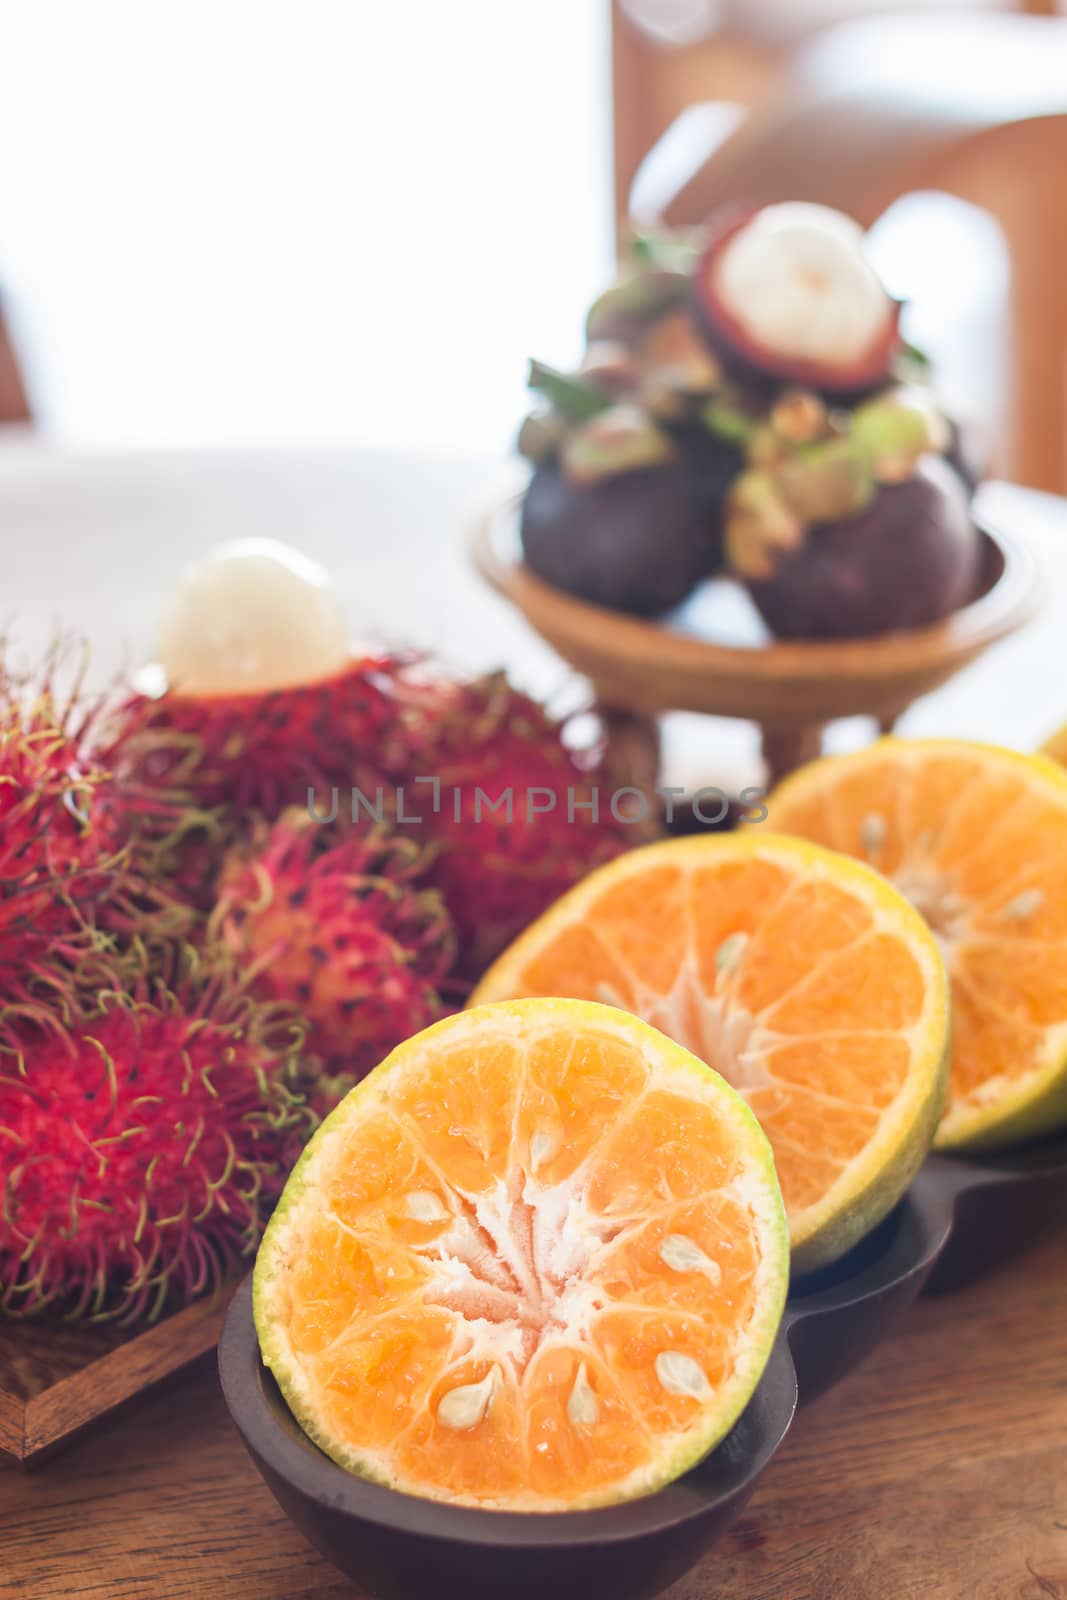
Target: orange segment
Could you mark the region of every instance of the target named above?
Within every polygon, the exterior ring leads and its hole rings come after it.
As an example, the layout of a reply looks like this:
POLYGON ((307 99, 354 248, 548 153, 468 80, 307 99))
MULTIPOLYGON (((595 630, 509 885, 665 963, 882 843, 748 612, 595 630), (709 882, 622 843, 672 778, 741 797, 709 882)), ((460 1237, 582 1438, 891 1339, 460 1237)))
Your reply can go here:
POLYGON ((612 1304, 623 1302, 642 1307, 688 1313, 711 1323, 748 1312, 759 1267, 751 1237, 744 1228, 740 1200, 724 1192, 673 1205, 650 1218, 623 1229, 598 1255, 593 1278, 612 1304))
POLYGON ((523 1065, 522 1054, 512 1041, 505 1037, 488 1040, 477 1048, 456 1047, 453 1058, 445 1052, 411 1067, 405 1087, 404 1119, 428 1160, 448 1175, 451 1184, 469 1194, 485 1192, 505 1177, 510 1163, 512 1127, 517 1109, 523 1065))
POLYGON ((536 1353, 523 1378, 523 1395, 526 1411, 526 1431, 523 1457, 530 1475, 530 1488, 539 1495, 552 1496, 562 1481, 582 1482, 602 1493, 614 1484, 639 1477, 652 1445, 642 1420, 622 1394, 601 1351, 588 1341, 581 1343, 548 1343, 536 1353))
POLYGON ((629 1008, 634 999, 626 969, 599 938, 593 929, 577 926, 567 930, 565 944, 558 954, 559 959, 565 961, 582 985, 583 991, 608 1004, 614 1004, 629 1008))
POLYGON ((714 1108, 665 1090, 652 1090, 643 1098, 640 1115, 623 1119, 611 1138, 596 1152, 588 1171, 589 1199, 600 1214, 610 1217, 641 1215, 646 1209, 722 1188, 735 1174, 734 1155, 720 1128, 714 1108))
MULTIPOLYGON (((432 1485, 438 1497, 456 1501, 477 1501, 488 1483, 501 1499, 519 1498, 524 1492, 525 1455, 522 1411, 515 1372, 507 1365, 478 1356, 443 1368, 425 1401, 414 1409, 415 1417, 398 1436, 390 1454, 399 1484, 432 1485)), ((379 1436, 379 1445, 390 1437, 379 1436)))
POLYGON ((688 948, 686 920, 687 884, 683 873, 664 861, 653 869, 647 882, 638 882, 624 877, 605 884, 603 896, 603 915, 598 925, 602 937, 625 972, 632 977, 637 976, 643 986, 659 993, 667 992, 675 982, 688 948))
POLYGON ((835 952, 854 950, 861 937, 874 929, 875 917, 871 908, 830 881, 799 878, 753 928, 735 986, 737 1004, 752 1014, 764 1012, 807 980, 812 974, 812 950, 818 950, 821 961, 835 952))
MULTIPOLYGON (((920 1025, 930 1002, 930 954, 924 947, 911 948, 896 931, 880 930, 865 935, 846 947, 818 955, 815 966, 809 953, 808 973, 765 1011, 763 1020, 776 1034, 791 1035, 827 1030, 887 1029, 905 1033, 920 1025)), ((817 943, 808 951, 820 952, 817 943)))
POLYGON ((291 1278, 291 1336, 294 1347, 308 1357, 317 1357, 330 1348, 341 1335, 352 1328, 352 1307, 367 1306, 367 1318, 402 1308, 430 1276, 424 1263, 406 1251, 398 1252, 387 1238, 370 1234, 355 1235, 330 1212, 323 1212, 305 1232, 300 1258, 293 1263, 291 1278))
MULTIPOLYGON (((797 1270, 810 1270, 842 1254, 894 1205, 925 1154, 943 1102, 948 1038, 948 990, 937 946, 920 918, 879 876, 838 855, 762 832, 683 840, 638 849, 594 874, 551 909, 508 950, 480 984, 476 1002, 534 994, 603 998, 601 968, 571 959, 576 951, 610 951, 620 1000, 706 1061, 742 1093, 771 1139, 790 1221, 797 1270)), ((730 1181, 729 1171, 715 1164, 711 1139, 689 1131, 687 1115, 658 1107, 650 1094, 642 1121, 625 1125, 597 1153, 622 1213, 641 1204, 641 1182, 650 1202, 663 1203, 714 1191, 730 1181)), ((869 801, 851 792, 843 809, 849 828, 861 829, 869 801)), ((830 809, 819 796, 811 815, 830 809)))
POLYGON ((725 1385, 731 1377, 731 1345, 724 1331, 700 1318, 681 1312, 652 1309, 639 1311, 609 1310, 597 1318, 592 1338, 615 1377, 623 1401, 651 1433, 670 1436, 688 1426, 702 1407, 704 1395, 725 1385))
POLYGON ((451 1319, 445 1312, 428 1307, 411 1307, 369 1319, 347 1337, 339 1327, 336 1341, 312 1359, 296 1354, 305 1387, 315 1394, 317 1407, 330 1418, 330 1428, 346 1452, 372 1449, 381 1438, 394 1436, 402 1419, 418 1414, 429 1402, 430 1391, 448 1359, 454 1336, 451 1319))
POLYGON ((952 981, 956 1026, 949 1100, 937 1138, 940 1145, 1001 1144, 1049 1130, 1067 1119, 1067 775, 1044 759, 962 741, 889 739, 855 755, 815 763, 790 777, 768 801, 772 825, 858 856, 887 874, 925 916, 939 942, 952 981))
POLYGON ((546 1185, 567 1181, 619 1119, 622 1112, 642 1095, 648 1081, 648 1070, 640 1051, 619 1041, 579 1035, 569 1039, 553 1034, 532 1044, 528 1051, 516 1127, 517 1151, 525 1169, 546 1185))
POLYGON ((603 1005, 551 999, 482 1008, 444 1021, 399 1047, 324 1123, 294 1170, 256 1258, 254 1304, 261 1349, 298 1421, 341 1465, 409 1492, 468 1504, 537 1511, 593 1505, 649 1491, 685 1470, 727 1433, 752 1393, 775 1338, 789 1273, 786 1223, 770 1149, 744 1102, 703 1063, 637 1018, 603 1005))

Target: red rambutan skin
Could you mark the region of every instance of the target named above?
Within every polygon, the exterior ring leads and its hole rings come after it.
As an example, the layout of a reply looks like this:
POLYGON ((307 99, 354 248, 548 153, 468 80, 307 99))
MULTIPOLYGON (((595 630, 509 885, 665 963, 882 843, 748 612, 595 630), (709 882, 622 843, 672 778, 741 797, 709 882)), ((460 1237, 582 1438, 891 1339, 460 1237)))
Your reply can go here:
POLYGON ((416 838, 391 835, 384 830, 337 829, 315 822, 307 813, 293 809, 232 854, 224 866, 210 932, 249 966, 250 982, 257 995, 292 1006, 308 1023, 308 1050, 323 1066, 323 1096, 328 1103, 380 1062, 394 1046, 445 1014, 448 1008, 440 992, 455 959, 454 930, 439 894, 425 886, 427 854, 416 838))
POLYGON ((101 773, 83 761, 77 747, 56 724, 47 706, 24 716, 5 706, 0 720, 0 974, 22 966, 54 939, 76 935, 80 912, 86 916, 109 891, 109 872, 122 862, 123 843, 117 817, 100 804, 101 773))
POLYGON ((68 1316, 141 1321, 217 1285, 239 1260, 253 1252, 295 1155, 315 1120, 293 1088, 297 1080, 299 1028, 253 1003, 227 982, 208 982, 175 993, 155 985, 150 997, 113 991, 92 1002, 11 1010, 2 1020, 0 1058, 0 1310, 9 1315, 29 1315, 51 1309, 68 1316))
POLYGON ((184 793, 192 804, 210 812, 220 808, 238 817, 249 812, 273 820, 288 806, 307 807, 309 789, 319 794, 337 785, 345 794, 369 775, 387 767, 388 746, 398 727, 390 685, 400 659, 378 655, 358 657, 339 675, 305 685, 266 692, 193 697, 170 691, 155 699, 134 695, 119 712, 107 750, 120 778, 136 776, 143 784, 184 793))
POLYGON ((144 824, 157 831, 172 825, 168 809, 158 795, 143 795, 135 812, 126 796, 119 798, 110 773, 95 752, 104 713, 104 698, 83 693, 84 659, 71 689, 62 695, 56 687, 56 676, 68 666, 69 642, 59 639, 37 669, 20 675, 12 672, 0 645, 0 1004, 27 999, 38 982, 50 983, 61 969, 73 970, 87 955, 116 938, 183 932, 189 920, 179 907, 149 879, 144 824))
POLYGON ((438 778, 437 810, 429 786, 412 786, 405 807, 422 818, 416 831, 437 849, 429 880, 440 890, 460 938, 459 974, 474 983, 513 939, 584 875, 636 843, 633 828, 616 820, 611 811, 613 787, 607 780, 601 751, 579 754, 566 744, 567 720, 557 721, 535 700, 513 688, 502 673, 465 683, 430 684, 412 696, 408 710, 409 740, 418 757, 408 777, 428 775, 438 778), (597 789, 597 814, 587 807, 597 789))
POLYGON ((58 693, 56 675, 67 665, 68 643, 60 639, 34 671, 16 675, 0 646, 0 1004, 25 997, 37 977, 50 974, 57 964, 73 965, 98 943, 103 931, 141 921, 157 898, 140 876, 135 834, 111 787, 109 773, 92 752, 102 710, 100 699, 83 695, 81 671, 67 694, 58 693))
POLYGON ((154 838, 153 873, 180 899, 200 912, 208 912, 215 901, 220 867, 226 854, 264 820, 274 821, 286 807, 329 809, 334 790, 341 810, 347 810, 354 787, 373 798, 380 788, 384 805, 392 794, 391 780, 382 774, 400 761, 399 743, 404 733, 392 695, 393 680, 408 658, 379 654, 356 657, 342 674, 311 684, 261 693, 193 697, 170 691, 155 699, 141 694, 130 697, 115 715, 103 753, 115 768, 117 789, 138 812, 153 794, 164 809, 164 825, 146 830, 154 838))

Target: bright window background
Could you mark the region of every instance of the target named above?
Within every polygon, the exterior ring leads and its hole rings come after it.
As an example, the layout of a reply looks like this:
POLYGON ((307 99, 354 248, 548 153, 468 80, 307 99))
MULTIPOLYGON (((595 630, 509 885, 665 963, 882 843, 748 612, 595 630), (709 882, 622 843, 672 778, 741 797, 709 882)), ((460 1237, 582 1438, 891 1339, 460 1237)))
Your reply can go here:
MULTIPOLYGON (((578 350, 583 310, 611 272, 609 0, 183 0, 0 0, 0 278, 40 420, 50 436, 69 445, 112 448, 356 445, 438 452, 504 453, 523 407, 526 357, 568 362, 578 350)), ((894 288, 913 299, 908 331, 932 349, 946 401, 981 430, 995 420, 1000 331, 995 314, 1006 276, 1002 251, 989 220, 946 197, 922 196, 898 206, 878 229, 877 250, 894 288)))
POLYGON ((54 435, 76 445, 131 446, 365 444, 444 450, 505 448, 523 404, 526 356, 567 360, 577 348, 582 310, 607 275, 611 256, 607 0, 237 0, 91 0, 0 0, 0 272, 43 422, 54 435))

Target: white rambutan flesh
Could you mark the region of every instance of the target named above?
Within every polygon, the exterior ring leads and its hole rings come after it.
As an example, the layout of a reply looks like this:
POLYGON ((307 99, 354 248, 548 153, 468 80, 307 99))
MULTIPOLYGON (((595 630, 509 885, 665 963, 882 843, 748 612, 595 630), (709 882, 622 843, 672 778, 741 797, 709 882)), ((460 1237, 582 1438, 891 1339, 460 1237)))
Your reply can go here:
POLYGON ((203 696, 268 691, 314 683, 342 672, 349 658, 349 634, 344 610, 329 577, 315 562, 277 540, 254 538, 221 544, 183 574, 165 610, 159 634, 159 657, 168 687, 184 695, 203 696))

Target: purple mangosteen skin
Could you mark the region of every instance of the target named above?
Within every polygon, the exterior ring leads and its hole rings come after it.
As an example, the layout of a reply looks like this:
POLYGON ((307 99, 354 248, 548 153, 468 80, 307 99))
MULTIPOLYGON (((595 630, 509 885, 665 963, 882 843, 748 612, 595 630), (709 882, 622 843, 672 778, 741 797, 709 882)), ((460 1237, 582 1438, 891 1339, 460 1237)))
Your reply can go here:
POLYGON ((970 493, 956 470, 940 456, 924 457, 910 481, 881 488, 867 510, 852 518, 812 526, 801 548, 783 553, 774 578, 749 582, 748 588, 763 619, 775 637, 786 639, 860 638, 929 626, 971 600, 979 579, 980 537, 970 514, 970 493))
POLYGON ((567 480, 556 462, 541 463, 533 474, 522 505, 520 529, 525 563, 536 575, 554 587, 606 609, 644 617, 657 617, 675 608, 722 563, 722 502, 731 474, 716 474, 713 452, 703 461, 684 460, 661 467, 637 469, 582 487, 567 480))

